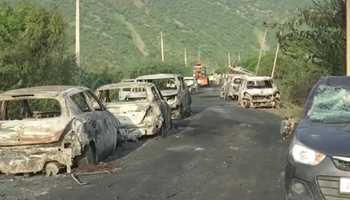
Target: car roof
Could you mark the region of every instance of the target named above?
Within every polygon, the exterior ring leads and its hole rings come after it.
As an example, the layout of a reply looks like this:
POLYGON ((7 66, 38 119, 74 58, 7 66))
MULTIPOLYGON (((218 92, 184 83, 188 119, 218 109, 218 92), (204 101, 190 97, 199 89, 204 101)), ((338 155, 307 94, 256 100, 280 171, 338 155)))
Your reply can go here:
POLYGON ((57 85, 54 85, 50 86, 44 86, 25 88, 17 89, 6 91, 0 94, 0 100, 7 100, 14 99, 17 97, 24 97, 28 96, 40 98, 55 98, 58 96, 70 91, 71 90, 77 91, 81 91, 88 90, 88 88, 76 86, 67 86, 57 85))
POLYGON ((121 88, 130 87, 135 87, 139 86, 144 87, 150 87, 155 85, 151 83, 139 82, 121 82, 119 83, 109 84, 101 86, 102 87, 97 88, 97 91, 106 90, 121 88))
POLYGON ((181 75, 173 74, 154 74, 152 75, 148 75, 140 76, 136 79, 139 80, 147 80, 158 79, 162 79, 175 78, 180 76, 181 78, 181 75))
POLYGON ((272 78, 267 76, 246 76, 246 80, 249 81, 259 81, 272 80, 272 78))
POLYGON ((350 88, 350 77, 344 76, 325 76, 320 79, 317 85, 322 85, 335 86, 347 88, 350 88))
POLYGON ((184 79, 190 80, 188 79, 194 79, 194 77, 190 76, 192 77, 189 76, 188 77, 184 77, 184 79))

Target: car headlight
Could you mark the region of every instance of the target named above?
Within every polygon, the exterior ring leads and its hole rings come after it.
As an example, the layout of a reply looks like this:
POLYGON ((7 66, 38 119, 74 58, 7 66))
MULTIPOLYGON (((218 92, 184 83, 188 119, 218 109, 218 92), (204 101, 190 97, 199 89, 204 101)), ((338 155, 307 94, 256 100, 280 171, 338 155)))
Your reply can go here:
POLYGON ((307 147, 299 142, 295 140, 294 141, 291 148, 291 154, 294 161, 303 164, 308 165, 315 166, 319 164, 324 160, 326 156, 325 155, 321 153, 311 149, 307 147))

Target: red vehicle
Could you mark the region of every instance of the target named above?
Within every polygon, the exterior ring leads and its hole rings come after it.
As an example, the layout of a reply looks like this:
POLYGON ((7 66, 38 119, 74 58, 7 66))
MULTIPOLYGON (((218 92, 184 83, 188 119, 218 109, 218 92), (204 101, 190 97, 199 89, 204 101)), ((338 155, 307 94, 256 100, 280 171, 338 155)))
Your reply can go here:
POLYGON ((207 73, 206 67, 203 67, 202 64, 199 63, 194 66, 194 70, 193 71, 194 77, 197 82, 199 86, 204 87, 210 86, 209 85, 209 79, 207 73))

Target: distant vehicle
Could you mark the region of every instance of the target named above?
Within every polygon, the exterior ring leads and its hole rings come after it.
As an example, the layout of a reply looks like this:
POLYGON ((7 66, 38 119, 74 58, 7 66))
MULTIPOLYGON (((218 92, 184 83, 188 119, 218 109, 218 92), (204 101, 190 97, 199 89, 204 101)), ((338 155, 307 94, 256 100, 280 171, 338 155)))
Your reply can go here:
POLYGON ((184 77, 184 80, 186 85, 190 92, 191 93, 198 92, 198 84, 196 80, 192 77, 184 77))
POLYGON ((160 91, 162 95, 167 101, 172 110, 172 119, 178 119, 182 118, 191 114, 191 96, 186 86, 183 78, 181 75, 171 74, 157 74, 153 75, 149 75, 141 76, 136 79, 139 82, 149 82, 155 84, 160 91))
POLYGON ((239 89, 238 101, 241 106, 245 108, 255 107, 272 107, 274 108, 279 106, 280 102, 280 93, 273 81, 271 77, 253 76, 246 76, 242 81, 241 85, 239 89))
POLYGON ((101 102, 103 102, 107 109, 114 114, 128 131, 128 139, 136 139, 142 136, 159 134, 165 136, 171 128, 171 110, 167 103, 163 98, 154 84, 150 83, 144 83, 131 82, 127 83, 121 83, 104 85, 96 90, 96 92, 101 102))
POLYGON ((203 65, 199 63, 195 65, 193 69, 193 75, 199 86, 204 87, 210 86, 209 85, 209 78, 207 72, 206 67, 202 66, 203 65))
POLYGON ((0 173, 8 174, 31 173, 37 173, 43 171, 48 175, 56 175, 63 167, 69 174, 74 164, 82 161, 93 164, 97 163, 109 155, 116 150, 119 138, 120 124, 118 120, 109 112, 105 108, 99 101, 95 95, 88 89, 83 87, 59 86, 44 86, 31 88, 19 89, 5 92, 0 94, 0 173))
MULTIPOLYGON (((292 141, 289 150, 288 162, 285 173, 285 199, 290 200, 299 199, 318 200, 322 199, 329 200, 337 199, 342 200, 350 199, 350 147, 349 143, 350 139, 349 125, 350 121, 350 77, 324 77, 319 80, 310 93, 307 99, 303 118, 296 127, 292 141)), ((282 130, 282 132, 286 132, 290 130, 282 130)))
POLYGON ((220 97, 225 98, 223 99, 227 100, 230 98, 233 100, 238 100, 239 98, 240 92, 240 88, 242 84, 243 80, 247 78, 247 75, 235 74, 230 74, 225 80, 221 88, 220 95, 220 97))

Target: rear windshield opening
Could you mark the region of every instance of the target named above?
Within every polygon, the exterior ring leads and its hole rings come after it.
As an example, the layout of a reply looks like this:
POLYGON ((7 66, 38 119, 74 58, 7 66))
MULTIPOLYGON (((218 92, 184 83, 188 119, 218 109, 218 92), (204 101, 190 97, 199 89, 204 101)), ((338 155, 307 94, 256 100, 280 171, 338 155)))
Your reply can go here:
POLYGON ((146 101, 147 97, 147 95, 146 91, 144 87, 135 87, 131 88, 121 88, 110 90, 104 90, 99 92, 99 98, 102 102, 106 103, 119 102, 129 102, 142 101, 146 101))
POLYGON ((22 99, 18 100, 14 100, 4 101, 0 102, 0 120, 14 120, 35 119, 39 119, 59 117, 61 114, 61 108, 60 104, 57 100, 53 99, 22 99))
POLYGON ((273 87, 272 82, 273 81, 266 80, 264 81, 248 81, 247 86, 248 89, 256 89, 271 88, 273 87))
POLYGON ((148 80, 146 81, 154 84, 155 84, 159 90, 176 90, 177 88, 177 86, 174 78, 170 78, 168 79, 156 79, 148 80))

